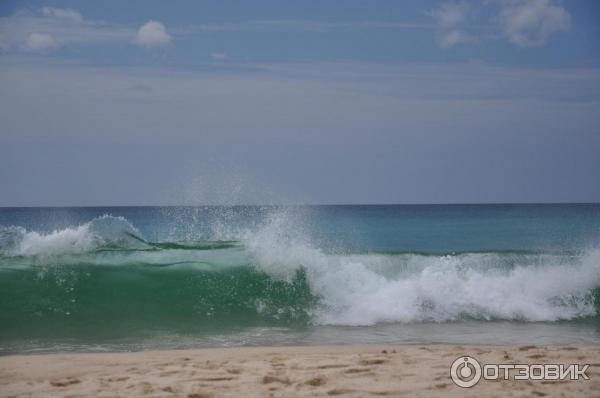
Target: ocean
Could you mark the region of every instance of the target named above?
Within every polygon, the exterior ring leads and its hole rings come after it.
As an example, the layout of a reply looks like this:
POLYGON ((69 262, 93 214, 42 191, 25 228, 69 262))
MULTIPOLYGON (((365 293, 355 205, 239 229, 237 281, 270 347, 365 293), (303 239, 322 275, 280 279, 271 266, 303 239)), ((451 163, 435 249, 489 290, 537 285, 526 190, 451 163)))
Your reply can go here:
POLYGON ((358 344, 600 344, 600 204, 529 204, 525 205, 415 205, 132 207, 0 208, 0 354, 69 351, 120 351, 233 346, 358 344))

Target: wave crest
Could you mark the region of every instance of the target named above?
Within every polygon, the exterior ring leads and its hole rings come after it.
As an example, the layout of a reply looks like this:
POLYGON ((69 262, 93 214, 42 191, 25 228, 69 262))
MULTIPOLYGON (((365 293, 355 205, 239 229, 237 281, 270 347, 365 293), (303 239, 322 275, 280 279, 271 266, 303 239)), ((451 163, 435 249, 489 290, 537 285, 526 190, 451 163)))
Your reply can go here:
POLYGON ((177 302, 177 308, 198 306, 198 301, 217 308, 218 295, 213 291, 209 297, 206 288, 193 289, 177 283, 178 272, 208 280, 218 274, 221 292, 231 300, 245 300, 239 305, 245 309, 249 302, 256 307, 256 314, 285 311, 272 286, 294 286, 300 272, 303 277, 303 293, 316 299, 304 301, 294 309, 310 315, 309 323, 331 325, 369 325, 387 322, 444 322, 465 319, 539 321, 555 321, 597 316, 600 297, 600 250, 593 249, 583 253, 540 253, 492 252, 439 255, 412 253, 388 254, 364 253, 360 254, 328 253, 312 244, 306 236, 294 232, 299 230, 297 220, 278 215, 256 229, 225 235, 223 240, 210 242, 154 243, 145 241, 135 227, 122 217, 103 216, 80 226, 44 234, 16 227, 0 228, 0 251, 5 257, 1 264, 17 264, 15 256, 33 256, 34 260, 22 259, 21 264, 44 265, 61 264, 75 273, 89 265, 111 265, 113 269, 102 272, 123 273, 131 285, 131 292, 121 297, 131 303, 140 299, 133 294, 147 288, 144 273, 161 273, 152 286, 165 295, 165 303, 177 302), (265 288, 250 298, 245 292, 255 291, 265 278, 272 282, 264 282, 265 288), (251 272, 243 278, 227 278, 241 269, 251 272), (45 261, 47 255, 55 255, 54 260, 45 261))
POLYGON ((58 230, 48 233, 41 233, 34 231, 28 231, 24 228, 16 226, 0 227, 0 254, 7 256, 40 256, 83 253, 105 248, 145 248, 149 247, 137 229, 124 218, 106 215, 94 219, 89 222, 79 226, 58 230))
POLYGON ((413 253, 395 254, 366 254, 350 255, 328 254, 308 243, 306 239, 289 237, 295 223, 282 216, 273 218, 258 231, 247 238, 246 245, 257 267, 272 276, 291 280, 299 266, 304 269, 312 291, 320 298, 320 307, 314 319, 315 323, 335 325, 370 325, 383 322, 443 322, 463 319, 539 321, 566 320, 597 315, 598 299, 600 288, 600 250, 593 249, 585 253, 535 253, 499 252, 428 255, 413 253))

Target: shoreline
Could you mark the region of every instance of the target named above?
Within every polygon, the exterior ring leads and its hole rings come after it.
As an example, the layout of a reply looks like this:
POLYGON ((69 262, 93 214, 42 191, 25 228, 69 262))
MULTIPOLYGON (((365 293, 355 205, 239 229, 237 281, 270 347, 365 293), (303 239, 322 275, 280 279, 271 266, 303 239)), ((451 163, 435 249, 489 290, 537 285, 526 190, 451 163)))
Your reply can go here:
POLYGON ((600 345, 588 346, 497 346, 483 345, 469 346, 447 345, 369 345, 342 346, 267 347, 210 348, 182 350, 103 353, 68 353, 11 355, 0 357, 0 397, 39 396, 141 396, 203 398, 216 397, 252 397, 413 396, 588 396, 600 391, 600 345), (587 374, 591 380, 502 380, 496 381, 482 380, 472 388, 459 388, 450 379, 450 366, 455 359, 465 355, 471 356, 483 363, 514 364, 590 364, 587 374))

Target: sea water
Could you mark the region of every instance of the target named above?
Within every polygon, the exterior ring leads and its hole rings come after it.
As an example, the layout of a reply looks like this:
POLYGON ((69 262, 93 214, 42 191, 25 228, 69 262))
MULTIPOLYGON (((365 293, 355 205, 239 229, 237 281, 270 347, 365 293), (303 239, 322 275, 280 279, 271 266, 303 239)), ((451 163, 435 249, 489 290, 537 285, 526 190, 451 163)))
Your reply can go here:
POLYGON ((70 351, 113 351, 254 345, 385 344, 600 344, 600 204, 548 204, 542 205, 256 206, 60 208, 0 208, 0 353, 70 351))

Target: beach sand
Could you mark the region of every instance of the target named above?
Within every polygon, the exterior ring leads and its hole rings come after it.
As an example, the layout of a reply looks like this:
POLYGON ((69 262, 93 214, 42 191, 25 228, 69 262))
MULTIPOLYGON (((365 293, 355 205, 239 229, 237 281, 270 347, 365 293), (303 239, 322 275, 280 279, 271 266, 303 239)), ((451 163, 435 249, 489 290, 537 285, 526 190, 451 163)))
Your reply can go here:
POLYGON ((192 398, 223 397, 310 397, 442 396, 446 397, 461 396, 483 397, 488 396, 542 397, 547 396, 600 396, 600 346, 558 347, 516 346, 512 347, 490 346, 349 346, 230 348, 126 353, 91 353, 5 356, 0 358, 0 397, 78 397, 82 396, 109 397, 183 397, 192 398), (534 363, 591 364, 587 373, 591 380, 567 381, 518 381, 512 380, 492 381, 482 380, 474 387, 465 389, 454 385, 449 375, 451 364, 458 356, 470 355, 485 363, 534 363))

